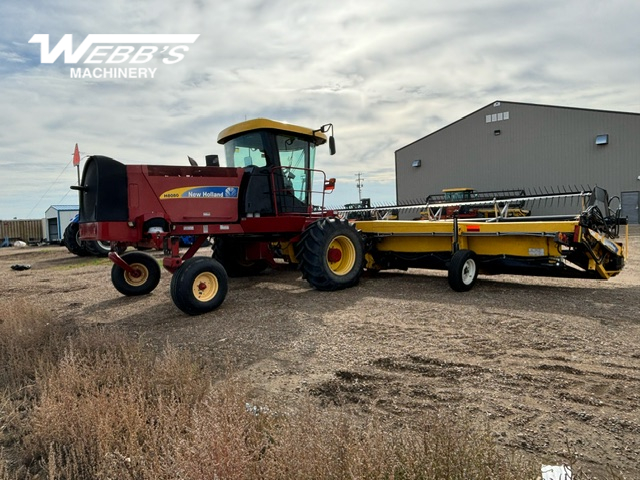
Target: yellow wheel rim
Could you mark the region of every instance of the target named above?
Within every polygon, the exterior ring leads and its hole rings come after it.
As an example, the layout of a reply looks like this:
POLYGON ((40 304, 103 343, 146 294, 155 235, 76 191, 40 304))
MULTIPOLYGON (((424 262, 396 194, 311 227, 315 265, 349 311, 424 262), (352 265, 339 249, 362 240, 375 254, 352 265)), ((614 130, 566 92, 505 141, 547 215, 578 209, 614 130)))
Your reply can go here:
POLYGON ((352 271, 356 261, 356 249, 352 241, 347 236, 338 236, 334 238, 329 246, 327 253, 327 259, 329 267, 334 274, 339 275, 346 275, 352 271))
POLYGON ((207 302, 212 300, 218 292, 219 286, 217 278, 213 273, 207 272, 203 272, 196 277, 192 286, 192 291, 194 298, 202 302, 207 302))
POLYGON ((149 270, 143 265, 138 263, 134 263, 129 266, 136 271, 136 275, 129 272, 124 271, 124 278, 127 283, 133 287, 137 287, 145 284, 149 277, 149 270))

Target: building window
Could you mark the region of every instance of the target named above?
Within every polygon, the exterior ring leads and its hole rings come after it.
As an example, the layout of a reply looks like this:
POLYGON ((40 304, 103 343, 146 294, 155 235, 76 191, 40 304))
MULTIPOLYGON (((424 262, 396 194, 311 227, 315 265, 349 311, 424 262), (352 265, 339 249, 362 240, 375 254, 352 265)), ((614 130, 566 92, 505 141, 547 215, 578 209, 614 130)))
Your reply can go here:
POLYGON ((504 111, 506 112, 502 112, 494 114, 487 114, 485 117, 485 122, 488 123, 503 121, 509 120, 509 111, 504 111))
POLYGON ((601 134, 596 136, 595 144, 598 145, 607 145, 609 142, 609 135, 607 134, 601 134))
POLYGON ((412 167, 414 167, 416 168, 421 166, 421 160, 419 159, 417 159, 412 162, 412 167))

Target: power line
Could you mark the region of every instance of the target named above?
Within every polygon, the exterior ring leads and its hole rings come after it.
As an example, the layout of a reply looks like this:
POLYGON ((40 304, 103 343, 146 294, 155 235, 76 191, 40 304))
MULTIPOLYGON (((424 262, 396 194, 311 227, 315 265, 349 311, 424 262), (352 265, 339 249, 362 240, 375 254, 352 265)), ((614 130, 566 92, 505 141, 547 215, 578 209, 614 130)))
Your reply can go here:
POLYGON ((73 160, 73 158, 71 159, 63 169, 56 178, 50 185, 49 187, 43 194, 38 201, 32 208, 26 218, 30 218, 30 217, 32 213, 51 189, 66 170, 73 160))

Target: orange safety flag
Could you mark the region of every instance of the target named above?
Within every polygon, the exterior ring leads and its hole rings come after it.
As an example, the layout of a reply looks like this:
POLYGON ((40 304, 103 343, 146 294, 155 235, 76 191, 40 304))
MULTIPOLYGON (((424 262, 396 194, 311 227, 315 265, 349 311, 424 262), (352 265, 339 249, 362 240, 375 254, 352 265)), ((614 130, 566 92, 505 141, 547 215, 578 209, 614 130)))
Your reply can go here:
POLYGON ((78 166, 80 163, 80 155, 78 147, 78 144, 76 144, 73 156, 73 166, 78 166))

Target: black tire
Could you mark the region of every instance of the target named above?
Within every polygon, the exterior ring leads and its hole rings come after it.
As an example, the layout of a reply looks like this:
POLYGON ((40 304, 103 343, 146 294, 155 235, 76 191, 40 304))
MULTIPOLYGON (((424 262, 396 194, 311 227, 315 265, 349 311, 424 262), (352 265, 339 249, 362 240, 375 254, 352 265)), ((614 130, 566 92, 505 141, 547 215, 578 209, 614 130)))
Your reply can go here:
MULTIPOLYGON (((111 251, 111 246, 110 242, 104 241, 85 241, 83 243, 87 251, 90 254, 97 257, 106 257, 111 251)), ((126 250, 127 246, 117 246, 115 250, 118 254, 122 254, 126 250)))
POLYGON ((463 249, 455 252, 451 259, 448 271, 448 282, 452 289, 459 292, 469 291, 475 284, 478 276, 478 267, 476 257, 473 251, 463 249))
POLYGON ((106 257, 109 253, 111 249, 109 242, 104 242, 92 240, 89 240, 84 242, 85 247, 88 252, 92 255, 98 257, 106 257))
POLYGON ((220 263, 213 259, 205 257, 194 257, 185 261, 172 276, 170 291, 173 302, 183 312, 190 315, 197 315, 212 311, 222 305, 228 290, 228 279, 226 271, 220 263))
POLYGON ((268 268, 269 264, 266 260, 256 260, 250 261, 245 259, 245 245, 242 243, 232 238, 228 238, 216 237, 212 246, 212 258, 218 261, 225 269, 229 277, 236 277, 253 276, 262 272, 268 268))
POLYGON ((128 272, 116 264, 113 265, 111 273, 112 282, 115 288, 124 295, 129 296, 135 296, 144 295, 152 292, 157 286, 160 280, 161 274, 161 270, 159 265, 155 258, 148 254, 140 252, 132 251, 122 255, 122 259, 137 272, 135 275, 128 272))
POLYGON ((83 242, 80 241, 79 234, 79 223, 70 223, 65 229, 63 233, 63 242, 69 252, 75 255, 82 256, 87 256, 91 254, 85 249, 83 242))
POLYGON ((314 288, 324 291, 332 291, 352 287, 358 283, 364 269, 364 243, 354 226, 344 219, 329 218, 319 220, 311 225, 304 231, 298 244, 296 254, 303 276, 314 288))

